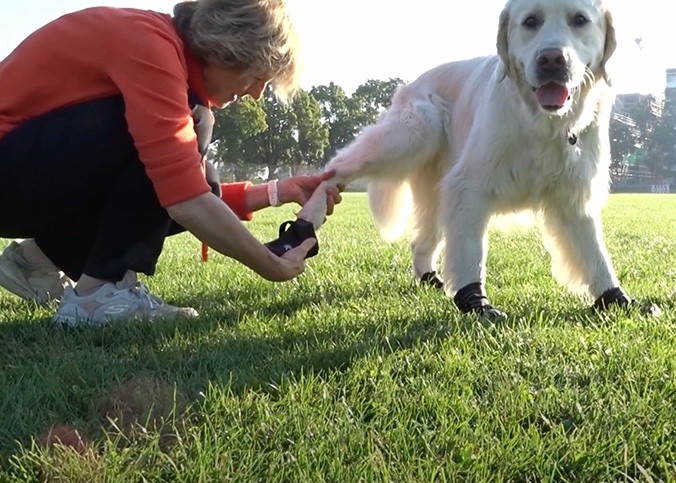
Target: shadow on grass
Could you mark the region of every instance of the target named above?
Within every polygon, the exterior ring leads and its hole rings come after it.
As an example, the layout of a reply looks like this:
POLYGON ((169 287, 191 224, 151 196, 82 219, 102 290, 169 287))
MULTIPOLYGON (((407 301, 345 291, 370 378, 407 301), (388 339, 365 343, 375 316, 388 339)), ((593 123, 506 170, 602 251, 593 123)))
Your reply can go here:
MULTIPOLYGON (((267 391, 285 378, 311 373, 321 376, 345 370, 357 360, 368 354, 386 354, 424 342, 439 340, 458 330, 470 330, 475 321, 457 316, 455 322, 440 321, 429 314, 416 319, 384 314, 377 320, 361 320, 357 317, 333 318, 331 309, 319 308, 322 319, 307 316, 300 322, 292 317, 299 311, 323 304, 332 307, 332 301, 318 295, 297 292, 264 306, 253 296, 240 307, 224 309, 221 293, 202 294, 199 298, 201 317, 194 321, 165 320, 123 323, 102 328, 67 329, 50 325, 48 317, 28 318, 26 314, 37 313, 34 307, 19 306, 0 326, 0 367, 0 469, 7 466, 8 460, 54 425, 66 424, 93 438, 100 436, 112 403, 120 406, 119 391, 138 392, 136 387, 129 388, 129 381, 151 381, 166 398, 172 393, 166 386, 176 387, 182 399, 196 403, 210 383, 227 387, 236 395, 249 391, 267 391), (257 311, 257 317, 276 325, 269 330, 259 325, 242 327, 238 323, 249 311, 257 311)), ((337 293, 333 302, 339 305, 347 303, 337 293)), ((248 299, 246 293, 235 293, 236 298, 248 299)))

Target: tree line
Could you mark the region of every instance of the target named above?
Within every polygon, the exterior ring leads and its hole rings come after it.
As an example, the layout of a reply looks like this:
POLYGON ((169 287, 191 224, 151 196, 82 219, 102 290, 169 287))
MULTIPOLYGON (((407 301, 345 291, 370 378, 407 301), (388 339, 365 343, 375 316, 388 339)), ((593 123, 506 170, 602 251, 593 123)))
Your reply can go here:
POLYGON ((246 97, 226 109, 215 111, 216 122, 209 156, 224 179, 229 181, 260 178, 264 180, 277 176, 280 171, 285 175, 295 174, 320 168, 341 148, 351 141, 366 126, 375 123, 383 110, 387 109, 396 90, 404 82, 398 78, 392 78, 386 81, 370 80, 359 86, 350 97, 341 87, 331 82, 328 86, 315 86, 309 91, 301 90, 287 106, 275 100, 271 89, 267 89, 260 101, 246 97))
MULTIPOLYGON (((278 176, 286 176, 319 169, 341 148, 350 142, 363 128, 376 122, 383 111, 388 108, 396 89, 404 83, 399 77, 386 80, 369 80, 358 87, 349 97, 343 88, 333 83, 314 87, 308 91, 301 90, 289 105, 277 103, 270 88, 259 101, 246 97, 226 109, 215 112, 216 122, 210 156, 224 180, 260 179, 264 180, 278 176)), ((626 176, 640 172, 646 176, 669 177, 676 169, 676 95, 668 89, 663 99, 647 96, 637 96, 638 101, 627 108, 614 110, 610 125, 612 160, 611 170, 614 178, 626 176)))

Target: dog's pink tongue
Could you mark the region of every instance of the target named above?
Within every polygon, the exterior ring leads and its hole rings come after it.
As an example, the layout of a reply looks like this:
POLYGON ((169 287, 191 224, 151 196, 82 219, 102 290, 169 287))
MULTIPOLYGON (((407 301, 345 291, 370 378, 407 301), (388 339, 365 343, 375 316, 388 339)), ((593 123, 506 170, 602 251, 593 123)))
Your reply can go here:
POLYGON ((539 102, 542 107, 548 109, 559 109, 563 107, 569 95, 568 89, 565 86, 552 82, 539 87, 536 91, 536 95, 539 102))

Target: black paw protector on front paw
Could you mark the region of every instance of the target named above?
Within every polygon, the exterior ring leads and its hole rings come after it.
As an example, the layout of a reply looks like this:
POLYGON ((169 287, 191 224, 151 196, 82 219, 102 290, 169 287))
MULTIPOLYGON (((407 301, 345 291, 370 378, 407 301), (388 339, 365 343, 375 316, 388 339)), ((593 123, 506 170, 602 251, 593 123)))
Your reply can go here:
POLYGON ((265 244, 266 247, 276 255, 280 256, 292 249, 298 246, 304 241, 309 238, 313 238, 318 241, 307 254, 305 258, 309 258, 318 254, 319 248, 319 243, 315 233, 313 224, 303 219, 298 219, 294 221, 286 221, 280 225, 278 238, 265 244))
POLYGON ((624 307, 628 306, 633 302, 624 292, 620 287, 615 287, 604 292, 594 303, 593 308, 597 310, 605 310, 614 305, 624 307))
POLYGON ((491 305, 481 283, 477 282, 468 285, 460 289, 455 295, 454 300, 457 307, 464 313, 474 313, 478 315, 492 319, 501 319, 506 318, 506 314, 495 308, 491 305))
POLYGON ((430 271, 423 274, 420 280, 420 283, 435 289, 443 289, 444 286, 443 281, 438 275, 436 271, 430 271))

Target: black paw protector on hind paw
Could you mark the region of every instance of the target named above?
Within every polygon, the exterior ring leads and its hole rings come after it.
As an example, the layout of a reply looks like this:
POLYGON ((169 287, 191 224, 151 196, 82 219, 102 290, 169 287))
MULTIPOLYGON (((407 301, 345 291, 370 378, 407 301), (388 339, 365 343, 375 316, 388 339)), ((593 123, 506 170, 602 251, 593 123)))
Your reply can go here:
POLYGON ((436 271, 430 271, 422 275, 420 282, 423 285, 425 285, 435 289, 443 289, 444 286, 443 281, 438 275, 436 271))
POLYGON ((265 244, 266 247, 276 255, 280 256, 292 249, 298 246, 304 241, 309 238, 314 238, 317 242, 307 254, 305 258, 309 258, 318 254, 319 249, 319 245, 312 223, 302 219, 298 219, 294 221, 286 221, 280 225, 278 238, 265 244))
POLYGON ((628 306, 633 302, 624 292, 619 286, 605 291, 595 302, 593 308, 599 310, 604 310, 613 305, 622 306, 628 306))

